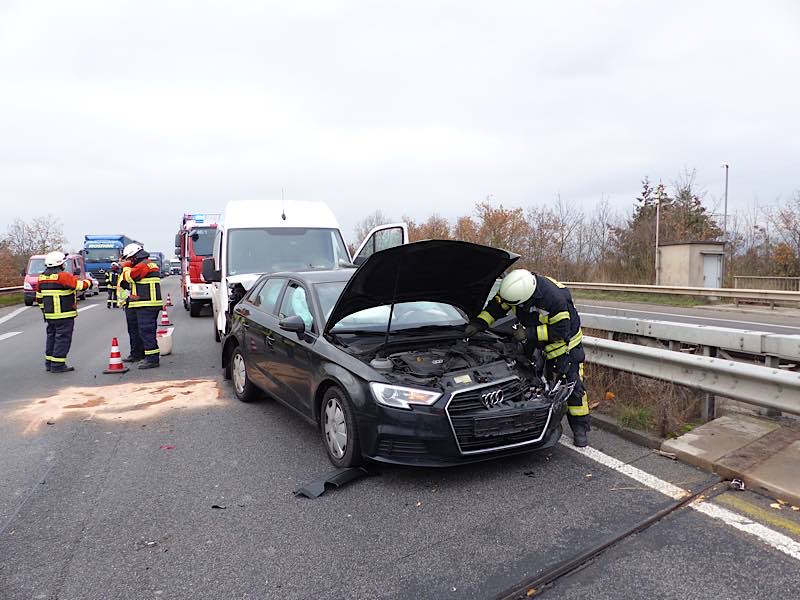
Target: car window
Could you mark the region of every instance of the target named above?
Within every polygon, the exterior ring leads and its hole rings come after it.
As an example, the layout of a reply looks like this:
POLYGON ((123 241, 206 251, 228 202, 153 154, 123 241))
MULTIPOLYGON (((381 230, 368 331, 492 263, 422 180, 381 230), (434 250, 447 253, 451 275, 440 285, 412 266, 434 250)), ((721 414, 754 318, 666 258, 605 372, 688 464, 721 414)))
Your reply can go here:
POLYGON ((250 289, 246 294, 245 299, 253 304, 253 305, 258 306, 258 294, 260 290, 264 285, 264 281, 257 281, 250 289))
POLYGON ((376 231, 369 239, 360 252, 358 256, 362 258, 366 258, 379 251, 402 245, 403 241, 403 231, 400 226, 376 231))
POLYGON ((270 314, 274 314, 278 298, 281 290, 286 280, 280 278, 276 279, 272 278, 267 280, 265 284, 263 285, 254 299, 253 304, 258 307, 264 312, 270 314))
POLYGON ((280 310, 280 317, 283 318, 291 316, 297 316, 301 317, 305 324, 307 330, 311 331, 313 328, 313 317, 309 308, 308 302, 305 289, 298 284, 293 282, 289 286, 284 295, 280 310))

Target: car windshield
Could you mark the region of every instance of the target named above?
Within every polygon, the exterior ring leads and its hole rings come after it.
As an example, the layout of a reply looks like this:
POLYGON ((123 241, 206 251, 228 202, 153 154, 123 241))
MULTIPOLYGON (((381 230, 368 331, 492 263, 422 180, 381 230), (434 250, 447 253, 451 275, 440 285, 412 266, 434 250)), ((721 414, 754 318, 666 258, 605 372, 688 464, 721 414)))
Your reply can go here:
POLYGON ((31 275, 37 275, 42 273, 45 269, 45 263, 43 258, 32 258, 29 262, 27 270, 27 273, 31 275))
MULTIPOLYGON (((437 326, 447 327, 462 326, 468 321, 460 310, 449 304, 427 301, 395 303, 391 331, 398 331, 420 327, 437 326)), ((359 311, 339 321, 330 331, 338 333, 361 331, 386 331, 391 306, 383 305, 359 311)), ((317 283, 315 287, 324 316, 327 320, 346 283, 346 282, 317 283)))
POLYGON ((108 263, 116 261, 119 259, 120 251, 116 248, 88 248, 84 250, 84 258, 87 263, 108 263))
POLYGON ((216 228, 199 228, 191 231, 192 247, 195 256, 211 256, 213 252, 213 244, 216 233, 216 228), (193 238, 197 235, 197 239, 193 238))
POLYGON ((338 268, 342 261, 349 261, 349 256, 338 229, 276 228, 264 229, 233 229, 228 234, 228 275, 280 272, 287 271, 327 270, 338 268))

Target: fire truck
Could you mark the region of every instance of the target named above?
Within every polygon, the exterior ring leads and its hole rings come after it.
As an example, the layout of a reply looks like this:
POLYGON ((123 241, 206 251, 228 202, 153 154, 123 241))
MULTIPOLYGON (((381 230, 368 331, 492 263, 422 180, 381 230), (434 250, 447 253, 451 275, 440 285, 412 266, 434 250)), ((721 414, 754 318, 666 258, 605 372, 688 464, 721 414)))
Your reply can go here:
POLYGON ((205 282, 201 274, 203 259, 212 255, 214 241, 221 214, 211 213, 185 213, 182 218, 179 231, 175 238, 175 255, 181 260, 181 285, 184 309, 189 310, 191 317, 197 317, 204 305, 211 304, 211 289, 209 284, 205 282))

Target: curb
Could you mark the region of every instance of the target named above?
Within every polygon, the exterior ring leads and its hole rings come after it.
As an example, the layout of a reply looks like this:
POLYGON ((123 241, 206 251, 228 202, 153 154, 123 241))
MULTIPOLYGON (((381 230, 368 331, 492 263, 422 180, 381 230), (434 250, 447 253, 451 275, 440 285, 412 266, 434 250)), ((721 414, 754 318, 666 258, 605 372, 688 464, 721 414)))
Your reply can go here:
POLYGON ((660 450, 663 439, 655 435, 639 430, 628 428, 621 426, 615 418, 608 415, 596 413, 592 413, 591 418, 592 426, 615 434, 627 440, 646 447, 656 450, 660 450))

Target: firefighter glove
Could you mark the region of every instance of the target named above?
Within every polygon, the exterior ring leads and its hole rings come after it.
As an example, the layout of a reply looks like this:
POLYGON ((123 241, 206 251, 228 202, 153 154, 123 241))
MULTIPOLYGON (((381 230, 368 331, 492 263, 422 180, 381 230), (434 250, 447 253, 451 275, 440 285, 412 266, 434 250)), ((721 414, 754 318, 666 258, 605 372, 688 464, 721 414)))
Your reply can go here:
POLYGON ((519 324, 513 331, 513 338, 520 343, 524 343, 527 339, 528 335, 527 336, 527 331, 525 327, 519 324))
POLYGON ((487 328, 487 324, 483 320, 479 319, 472 319, 465 329, 465 338, 470 338, 478 333, 483 331, 487 328))

